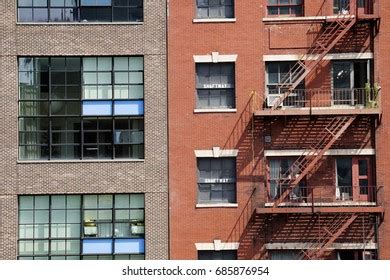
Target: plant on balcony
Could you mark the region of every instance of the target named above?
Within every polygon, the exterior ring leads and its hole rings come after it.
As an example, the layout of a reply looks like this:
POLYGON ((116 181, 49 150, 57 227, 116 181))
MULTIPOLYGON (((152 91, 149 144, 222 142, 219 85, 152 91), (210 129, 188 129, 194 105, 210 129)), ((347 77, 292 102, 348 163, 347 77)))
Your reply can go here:
POLYGON ((366 108, 377 108, 378 106, 379 93, 381 88, 378 83, 374 83, 373 87, 372 88, 370 83, 366 83, 365 86, 366 104, 366 108))

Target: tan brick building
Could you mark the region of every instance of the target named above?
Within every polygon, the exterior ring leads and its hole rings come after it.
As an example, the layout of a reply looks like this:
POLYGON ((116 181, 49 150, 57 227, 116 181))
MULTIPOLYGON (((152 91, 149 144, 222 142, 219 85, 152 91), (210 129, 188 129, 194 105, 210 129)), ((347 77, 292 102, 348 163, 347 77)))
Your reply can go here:
POLYGON ((1 24, 1 104, 0 113, 1 140, 0 183, 0 259, 112 259, 168 259, 167 106, 166 59, 166 1, 68 1, 4 0, 0 2, 1 24))
POLYGON ((388 220, 384 214, 389 206, 385 199, 388 192, 387 108, 386 93, 388 80, 388 15, 389 1, 372 0, 254 1, 218 1, 172 0, 169 4, 168 37, 169 119, 170 250, 172 259, 389 259, 388 220))

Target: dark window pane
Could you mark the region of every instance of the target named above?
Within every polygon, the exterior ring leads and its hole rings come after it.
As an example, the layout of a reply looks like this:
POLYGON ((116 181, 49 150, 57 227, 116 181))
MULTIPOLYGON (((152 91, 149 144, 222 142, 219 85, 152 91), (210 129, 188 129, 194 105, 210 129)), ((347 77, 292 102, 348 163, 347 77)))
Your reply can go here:
POLYGON ((141 8, 133 8, 129 9, 129 21, 143 21, 143 9, 141 8))
POLYGON ((66 90, 67 90, 66 94, 68 99, 81 99, 81 87, 79 86, 67 86, 66 90))
POLYGON ((63 85, 65 84, 65 72, 52 72, 51 75, 51 82, 52 84, 63 85))
POLYGON ((79 72, 67 72, 66 77, 66 83, 70 85, 80 85, 81 83, 81 73, 79 72))
POLYGON ((64 70, 66 69, 65 64, 66 59, 62 57, 60 58, 52 58, 51 61, 51 70, 64 70))
POLYGON ((129 13, 128 14, 128 9, 121 7, 119 8, 114 8, 114 21, 127 21, 129 13))
POLYGON ((52 86, 51 89, 51 98, 54 99, 65 99, 65 86, 52 86))
POLYGON ((66 67, 67 71, 80 71, 81 59, 79 58, 67 58, 66 61, 66 67))
POLYGON ((81 21, 96 21, 96 9, 92 8, 80 8, 80 17, 81 21))
POLYGON ((101 8, 97 9, 97 15, 96 17, 97 21, 111 21, 111 16, 112 16, 111 12, 111 8, 101 8))
POLYGON ((65 115, 66 113, 66 103, 62 101, 52 101, 51 104, 51 114, 54 115, 65 115))
MULTIPOLYGON (((113 5, 116 6, 127 6, 128 4, 129 0, 113 0, 113 5)), ((130 1, 130 2, 134 2, 132 1, 130 1)))

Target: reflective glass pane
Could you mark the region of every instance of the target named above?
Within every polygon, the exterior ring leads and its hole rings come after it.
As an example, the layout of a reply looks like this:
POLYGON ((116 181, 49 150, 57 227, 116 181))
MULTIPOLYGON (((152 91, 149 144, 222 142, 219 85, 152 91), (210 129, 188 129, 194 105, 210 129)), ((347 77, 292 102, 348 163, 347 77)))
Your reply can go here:
MULTIPOLYGON (((129 195, 115 195, 115 208, 129 208, 129 195)), ((126 122, 127 124, 127 120, 125 120, 126 122)))
POLYGON ((66 215, 66 222, 69 223, 79 223, 81 219, 80 218, 80 210, 67 210, 66 215))
POLYGON ((68 196, 67 197, 67 208, 70 209, 76 209, 80 208, 81 204, 81 196, 77 195, 70 195, 68 196))
POLYGON ((33 196, 20 196, 19 199, 19 208, 22 209, 33 209, 33 196))
POLYGON ((34 229, 33 225, 23 225, 19 224, 19 238, 22 239, 30 239, 34 238, 34 229))
POLYGON ((42 238, 48 238, 49 236, 49 225, 47 224, 44 224, 40 225, 35 225, 34 228, 34 237, 35 239, 42 238))
POLYGON ((129 70, 132 71, 138 71, 143 70, 143 57, 130 57, 129 60, 130 65, 129 70))
POLYGON ((37 223, 49 223, 49 211, 47 210, 36 210, 34 213, 34 222, 37 223))
POLYGON ((97 69, 97 59, 93 57, 89 58, 83 58, 83 70, 86 71, 96 71, 97 69))
POLYGON ((34 254, 48 254, 49 250, 49 242, 47 241, 36 241, 38 240, 34 241, 34 254))
POLYGON ((144 195, 142 194, 133 194, 131 195, 130 196, 130 207, 133 208, 144 208, 144 195))
POLYGON ((51 230, 50 233, 52 238, 65 238, 66 236, 66 225, 64 224, 51 224, 50 226, 51 230))
POLYGON ((65 210, 52 210, 51 213, 51 222, 56 223, 65 223, 65 210))
POLYGON ((49 196, 35 196, 35 209, 49 209, 49 196))

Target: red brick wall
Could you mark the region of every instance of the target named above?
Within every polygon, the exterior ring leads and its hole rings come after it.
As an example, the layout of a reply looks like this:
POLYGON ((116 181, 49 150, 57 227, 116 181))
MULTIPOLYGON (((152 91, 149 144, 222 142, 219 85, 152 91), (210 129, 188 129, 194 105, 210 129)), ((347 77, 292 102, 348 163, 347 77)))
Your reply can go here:
MULTIPOLYGON (((282 132, 287 129, 283 121, 291 122, 295 119, 281 118, 270 124, 262 119, 256 120, 254 138, 252 142, 249 118, 251 117, 248 106, 250 93, 254 90, 263 98, 265 85, 265 64, 262 59, 263 55, 276 54, 302 54, 313 35, 306 34, 311 23, 289 24, 271 24, 263 22, 262 18, 266 13, 266 0, 260 1, 256 0, 236 1, 235 14, 236 22, 224 23, 194 23, 195 11, 195 0, 170 0, 169 5, 168 31, 169 123, 170 243, 171 259, 197 259, 195 243, 212 242, 217 239, 224 241, 236 241, 229 238, 230 233, 251 193, 254 181, 260 192, 264 194, 265 169, 263 137, 270 134, 275 142, 265 148, 293 148, 297 149, 307 146, 307 142, 316 137, 314 133, 302 141, 302 137, 292 138, 282 132), (210 150, 216 146, 227 149, 239 149, 237 161, 238 176, 237 191, 238 208, 215 208, 197 209, 196 160, 194 150, 210 150), (222 54, 237 54, 238 58, 235 65, 236 79, 236 101, 237 113, 194 113, 195 103, 195 66, 193 55, 206 55, 216 51, 222 54), (290 146, 283 146, 283 137, 287 138, 290 146), (272 34, 271 28, 282 34, 272 34)), ((369 128, 373 125, 369 119, 360 117, 336 144, 338 148, 365 148, 376 147, 372 138, 375 132, 369 128)), ((367 51, 373 48, 372 42, 366 36, 366 26, 351 31, 351 34, 359 33, 358 41, 351 42, 349 35, 342 43, 344 49, 348 46, 349 52, 367 51)), ((307 82, 310 86, 329 88, 330 82, 330 72, 329 63, 325 63, 315 74, 308 78, 307 82)), ((306 1, 306 16, 324 15, 331 10, 331 1, 326 1, 326 5, 322 7, 323 0, 306 1)), ((340 46, 333 51, 338 52, 344 51, 340 46)), ((308 127, 308 120, 304 118, 303 122, 308 127)))

